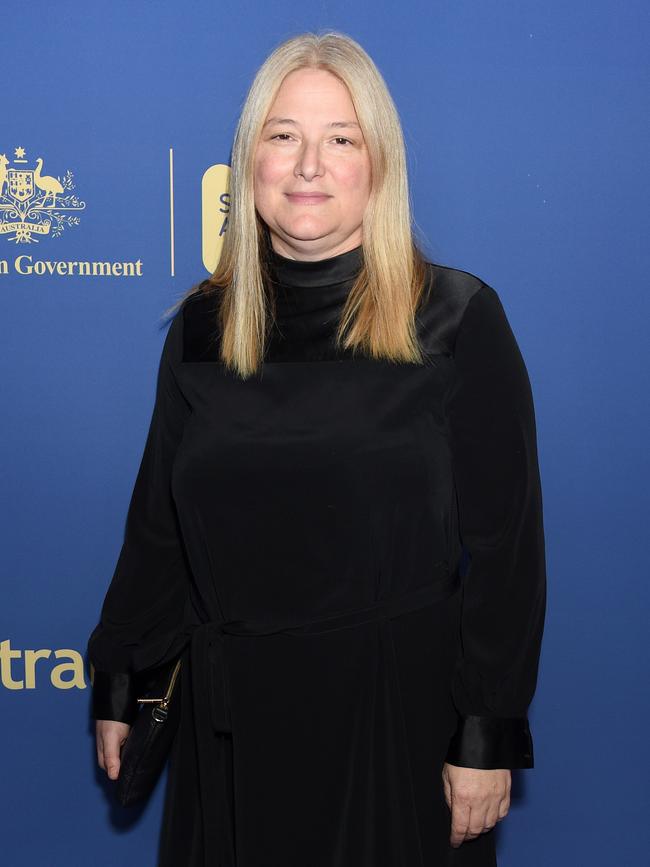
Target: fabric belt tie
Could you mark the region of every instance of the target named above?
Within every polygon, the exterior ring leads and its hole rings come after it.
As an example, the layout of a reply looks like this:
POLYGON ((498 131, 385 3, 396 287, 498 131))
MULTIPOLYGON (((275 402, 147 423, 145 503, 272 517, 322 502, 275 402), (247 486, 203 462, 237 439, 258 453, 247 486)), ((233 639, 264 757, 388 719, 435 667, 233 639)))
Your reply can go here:
MULTIPOLYGON (((228 686, 227 643, 229 637, 259 637, 281 634, 313 636, 355 627, 372 622, 380 623, 446 599, 459 589, 461 581, 458 571, 448 574, 444 562, 445 573, 442 578, 397 596, 379 600, 369 605, 301 622, 268 622, 247 620, 207 621, 195 627, 191 634, 191 654, 192 688, 197 738, 200 744, 202 760, 199 764, 202 807, 218 805, 218 816, 229 816, 230 800, 226 785, 226 773, 218 774, 217 769, 223 756, 220 735, 233 733, 228 686)), ((206 865, 214 867, 236 867, 232 816, 220 825, 216 816, 203 814, 206 865)))

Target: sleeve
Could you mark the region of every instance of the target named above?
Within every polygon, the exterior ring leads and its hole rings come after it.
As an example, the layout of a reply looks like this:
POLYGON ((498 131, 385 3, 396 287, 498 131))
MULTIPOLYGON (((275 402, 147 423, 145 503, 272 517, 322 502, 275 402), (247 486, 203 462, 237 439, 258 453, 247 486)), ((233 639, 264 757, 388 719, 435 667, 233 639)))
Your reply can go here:
POLYGON ((172 320, 165 339, 158 369, 155 401, 144 449, 129 505, 123 541, 116 568, 104 599, 99 622, 89 637, 87 651, 91 667, 92 699, 92 717, 132 723, 137 713, 136 673, 172 659, 185 643, 183 632, 184 614, 189 601, 189 572, 171 489, 171 476, 173 460, 191 409, 179 386, 175 371, 182 352, 182 328, 183 312, 182 308, 172 320))
POLYGON ((477 768, 533 768, 533 744, 526 712, 535 690, 546 608, 546 567, 541 485, 538 463, 535 414, 528 372, 497 292, 483 282, 468 302, 457 333, 454 354, 455 377, 447 396, 446 413, 455 482, 460 538, 471 562, 463 579, 460 651, 452 685, 453 700, 458 714, 458 727, 449 744, 446 761, 457 766, 477 768))

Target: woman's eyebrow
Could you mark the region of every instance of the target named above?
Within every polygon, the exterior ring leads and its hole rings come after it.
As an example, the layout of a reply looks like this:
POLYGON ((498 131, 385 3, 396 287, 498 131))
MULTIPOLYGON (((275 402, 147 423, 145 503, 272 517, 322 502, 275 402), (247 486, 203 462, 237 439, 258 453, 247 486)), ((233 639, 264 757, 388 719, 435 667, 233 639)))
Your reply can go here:
MULTIPOLYGON (((274 123, 289 124, 298 125, 294 119, 274 116, 266 120, 264 126, 274 123)), ((359 127, 358 123, 354 121, 335 121, 325 125, 325 126, 338 128, 359 127)))

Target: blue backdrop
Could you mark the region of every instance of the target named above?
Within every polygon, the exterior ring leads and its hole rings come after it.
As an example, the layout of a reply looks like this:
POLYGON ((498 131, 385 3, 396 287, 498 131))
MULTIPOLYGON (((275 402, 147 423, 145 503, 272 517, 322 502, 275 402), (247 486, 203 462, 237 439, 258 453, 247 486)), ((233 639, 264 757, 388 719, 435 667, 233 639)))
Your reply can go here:
POLYGON ((409 2, 294 2, 217 4, 208 2, 35 2, 3 8, 0 36, 4 71, 0 139, 0 171, 15 207, 0 207, 0 287, 2 294, 3 573, 0 618, 0 717, 3 763, 0 785, 1 861, 9 867, 155 864, 164 781, 143 811, 113 808, 108 781, 96 765, 88 672, 82 656, 119 553, 127 507, 150 417, 162 337, 160 313, 206 273, 202 244, 202 177, 211 166, 228 164, 234 126, 253 73, 276 43, 299 32, 329 27, 349 33, 371 53, 392 91, 404 126, 416 220, 433 259, 475 273, 499 291, 527 362, 536 403, 547 538, 549 598, 538 690, 530 712, 537 768, 514 773, 512 812, 499 827, 499 867, 636 866, 648 855, 647 678, 648 568, 645 553, 648 513, 648 323, 650 258, 648 208, 648 10, 640 0, 590 0, 409 2))

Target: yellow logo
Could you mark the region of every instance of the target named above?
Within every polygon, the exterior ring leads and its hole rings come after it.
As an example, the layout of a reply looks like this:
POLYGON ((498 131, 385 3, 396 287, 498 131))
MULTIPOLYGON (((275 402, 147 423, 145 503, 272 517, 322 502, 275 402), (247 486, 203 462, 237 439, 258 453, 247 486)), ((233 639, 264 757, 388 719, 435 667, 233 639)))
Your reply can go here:
POLYGON ((230 205, 229 183, 230 179, 230 166, 223 164, 216 164, 209 167, 205 172, 202 179, 202 258, 205 267, 211 274, 216 267, 220 257, 224 234, 227 230, 230 205))
POLYGON ((43 174, 44 160, 38 157, 34 168, 29 168, 24 147, 16 147, 14 152, 13 166, 5 154, 0 154, 0 234, 17 243, 32 243, 39 240, 39 236, 60 237, 68 226, 78 225, 80 220, 76 213, 85 209, 85 203, 79 200, 74 191, 73 173, 69 169, 62 177, 43 174))
MULTIPOLYGON (((0 642, 0 683, 5 689, 12 690, 35 689, 37 682, 36 668, 38 659, 49 659, 53 653, 56 659, 64 660, 50 668, 49 677, 51 685, 57 689, 86 688, 83 659, 80 653, 73 649, 44 649, 20 651, 11 647, 11 643, 9 639, 0 642), (11 665, 14 660, 23 662, 22 666, 11 665)), ((44 677, 42 672, 39 681, 44 677)))

